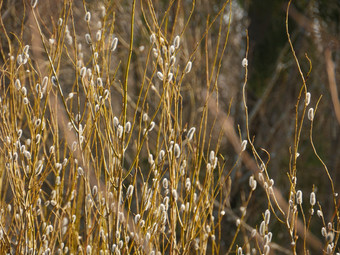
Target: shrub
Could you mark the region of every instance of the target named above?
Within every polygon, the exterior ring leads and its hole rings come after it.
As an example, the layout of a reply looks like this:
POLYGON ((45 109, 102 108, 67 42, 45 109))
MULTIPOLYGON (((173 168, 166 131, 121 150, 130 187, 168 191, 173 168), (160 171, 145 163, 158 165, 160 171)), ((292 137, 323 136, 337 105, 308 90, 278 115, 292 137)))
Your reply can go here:
MULTIPOLYGON (((334 185, 327 168, 319 156, 313 142, 313 125, 319 102, 312 108, 306 82, 297 57, 293 55, 303 79, 296 105, 295 132, 288 172, 288 196, 275 186, 268 171, 269 155, 266 150, 259 151, 250 132, 246 91, 248 68, 248 44, 237 62, 245 73, 242 94, 245 124, 236 135, 230 116, 231 104, 219 103, 219 79, 231 29, 232 4, 226 1, 199 23, 199 13, 195 12, 195 2, 187 12, 188 3, 176 2, 149 1, 93 4, 68 1, 56 5, 55 15, 48 19, 42 13, 47 6, 32 0, 31 5, 21 5, 22 11, 28 18, 21 21, 21 30, 3 24, 2 51, 0 118, 1 202, 0 248, 2 253, 23 254, 175 254, 255 253, 268 254, 274 249, 285 253, 318 249, 333 253, 337 244, 339 215, 334 185), (297 161, 301 135, 306 116, 310 122, 310 141, 316 157, 322 164, 331 185, 335 209, 332 221, 326 223, 320 203, 316 201, 316 189, 312 187, 308 206, 297 184, 297 161), (242 189, 241 201, 232 202, 232 182, 235 172, 249 180, 249 187, 242 189), (310 225, 315 210, 322 221, 322 234, 326 239, 322 242, 310 233, 310 225), (221 147, 226 136, 236 152, 236 160, 229 163, 221 147), (258 199, 266 205, 251 219, 250 213, 253 199, 258 199), (238 168, 242 161, 252 174, 245 174, 238 168), (193 20, 205 30, 191 31, 193 20), (281 230, 273 233, 270 226, 274 220, 281 230), (27 44, 27 33, 31 33, 32 44, 27 44), (284 238, 276 237, 277 232, 285 232, 284 238), (263 192, 255 193, 258 185, 263 188, 263 192), (212 50, 212 38, 216 49, 212 50), (236 210, 231 203, 241 208, 236 210)), ((294 49, 287 29, 288 37, 293 54, 294 49)))

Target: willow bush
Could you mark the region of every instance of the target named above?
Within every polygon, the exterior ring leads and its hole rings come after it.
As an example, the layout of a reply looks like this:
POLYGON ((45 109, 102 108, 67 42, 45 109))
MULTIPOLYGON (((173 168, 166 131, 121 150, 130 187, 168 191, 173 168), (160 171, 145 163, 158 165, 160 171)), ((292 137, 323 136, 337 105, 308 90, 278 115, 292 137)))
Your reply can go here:
POLYGON ((220 102, 220 95, 225 88, 220 83, 221 68, 228 49, 233 14, 232 1, 225 1, 216 8, 206 10, 196 2, 166 1, 132 1, 91 3, 67 0, 51 4, 53 16, 44 15, 47 5, 37 1, 20 3, 23 18, 16 24, 6 24, 2 13, 0 125, 1 194, 0 245, 2 254, 269 254, 273 251, 279 254, 309 254, 310 249, 329 254, 335 253, 339 236, 339 216, 334 185, 331 176, 313 144, 313 125, 319 100, 315 106, 310 105, 311 93, 290 39, 288 17, 286 21, 288 40, 301 77, 299 95, 296 99, 294 139, 290 148, 290 160, 286 177, 288 192, 282 193, 270 176, 269 165, 270 153, 254 145, 256 138, 249 130, 247 98, 248 58, 248 35, 243 31, 240 56, 235 62, 242 69, 243 86, 238 88, 242 95, 241 103, 245 122, 238 127, 230 121, 233 101, 220 102), (311 186, 308 200, 298 188, 297 167, 301 133, 307 133, 316 157, 322 163, 332 189, 334 212, 333 219, 324 219, 321 201, 317 201, 315 187, 311 186), (233 202, 233 180, 235 173, 249 179, 249 186, 243 189, 239 202, 233 202), (234 158, 228 160, 223 148, 226 137, 232 142, 234 158), (311 221, 316 221, 324 237, 315 237, 310 229, 311 221), (261 210, 251 210, 253 200, 262 201, 261 210), (240 171, 242 161, 247 167, 247 173, 240 171), (310 128, 304 127, 307 120, 310 128))

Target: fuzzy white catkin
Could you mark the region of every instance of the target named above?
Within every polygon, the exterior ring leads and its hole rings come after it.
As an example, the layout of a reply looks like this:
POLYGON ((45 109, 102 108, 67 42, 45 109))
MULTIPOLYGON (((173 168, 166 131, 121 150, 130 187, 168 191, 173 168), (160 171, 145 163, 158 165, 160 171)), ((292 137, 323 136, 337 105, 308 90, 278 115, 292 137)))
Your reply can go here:
POLYGON ((57 87, 57 79, 54 75, 53 77, 52 75, 51 80, 53 86, 57 87))
POLYGON ((180 44, 180 37, 177 35, 174 40, 173 46, 174 45, 176 49, 178 49, 180 44))
POLYGON ((40 126, 41 122, 41 119, 37 119, 37 121, 36 119, 34 123, 36 128, 39 126, 40 126))
POLYGON ((23 51, 24 55, 28 55, 29 45, 25 45, 23 49, 23 51))
POLYGON ((110 92, 108 89, 105 89, 104 92, 104 99, 107 100, 109 98, 110 92))
POLYGON ((310 92, 307 92, 306 95, 306 101, 305 102, 306 106, 308 106, 310 102, 311 96, 310 92))
POLYGON ((212 150, 209 155, 209 160, 212 165, 215 159, 215 154, 214 150, 212 150))
POLYGON ((21 54, 20 53, 17 57, 17 61, 18 65, 21 65, 23 62, 23 58, 21 54))
POLYGON ((170 61, 170 66, 173 66, 174 65, 176 61, 176 57, 175 56, 171 56, 170 61))
POLYGON ((265 235, 264 238, 264 244, 268 244, 269 243, 268 236, 269 235, 265 235))
POLYGON ((42 172, 43 167, 42 163, 39 163, 35 170, 35 174, 38 175, 42 172))
POLYGON ((35 87, 36 93, 38 93, 38 95, 41 91, 41 87, 39 83, 37 83, 35 87))
POLYGON ((23 104, 26 105, 29 103, 28 99, 29 98, 25 97, 23 99, 23 104))
POLYGON ((78 167, 77 172, 78 175, 81 176, 85 173, 84 172, 82 167, 78 167))
POLYGON ((113 119, 113 124, 115 128, 117 128, 119 124, 119 121, 117 117, 115 116, 113 119))
POLYGON ((123 134, 123 127, 120 125, 118 125, 117 132, 118 138, 121 139, 123 134))
POLYGON ((163 76, 162 72, 158 71, 157 73, 157 77, 162 81, 163 81, 163 76))
POLYGON ((96 196, 96 195, 98 191, 98 189, 96 185, 94 185, 92 189, 92 195, 95 196, 96 196))
POLYGON ((168 49, 167 48, 164 44, 162 47, 162 52, 164 55, 168 55, 167 54, 168 49))
POLYGON ((314 206, 316 202, 316 197, 315 192, 311 192, 310 197, 310 202, 311 206, 314 206))
POLYGON ((247 144, 247 140, 243 140, 241 146, 241 152, 245 151, 247 144))
POLYGON ((174 188, 172 191, 172 195, 174 200, 177 201, 178 197, 176 188, 175 190, 174 188))
POLYGON ((83 78, 84 79, 86 74, 86 70, 87 71, 85 66, 80 69, 80 74, 81 78, 83 78))
POLYGON ((74 93, 72 92, 68 94, 67 99, 72 99, 74 95, 74 93))
POLYGON ((268 241, 271 242, 273 234, 271 233, 273 232, 268 232, 267 237, 268 235, 268 241))
POLYGON ((95 70, 99 76, 100 73, 100 67, 97 63, 95 66, 95 70))
POLYGON ((92 40, 90 34, 86 33, 85 35, 85 39, 87 44, 92 44, 92 40))
POLYGON ((101 12, 101 16, 104 17, 105 17, 106 13, 106 10, 104 5, 101 5, 100 8, 101 12))
POLYGON ((148 243, 151 237, 150 233, 148 232, 147 231, 145 238, 146 243, 148 243))
POLYGON ((302 191, 300 190, 298 190, 296 194, 296 203, 300 205, 302 204, 302 191))
POLYGON ((156 42, 156 37, 154 33, 152 33, 150 37, 150 43, 152 44, 156 42))
POLYGON ((328 244, 327 249, 327 254, 331 254, 333 250, 333 248, 331 244, 328 244))
POLYGON ((207 174, 210 174, 211 170, 211 168, 212 168, 210 163, 207 163, 207 167, 206 165, 207 170, 207 174))
POLYGON ((188 131, 187 135, 188 141, 191 141, 193 137, 196 130, 196 129, 197 128, 193 127, 188 131))
POLYGON ((91 18, 91 13, 90 12, 86 12, 85 16, 85 20, 86 22, 90 22, 91 18))
POLYGON ((32 0, 31 3, 32 8, 35 8, 38 2, 38 0, 32 0))
POLYGON ((183 176, 184 176, 186 167, 186 163, 187 165, 185 158, 182 162, 181 166, 180 167, 180 175, 183 176))
POLYGON ((173 73, 169 73, 168 76, 168 81, 171 82, 173 78, 173 73))
POLYGON ((171 45, 169 49, 170 54, 172 55, 175 51, 175 46, 173 45, 171 45))
POLYGON ((165 151, 163 150, 161 150, 159 154, 159 160, 162 161, 163 160, 165 155, 165 151))
POLYGON ((266 228, 265 221, 262 221, 260 225, 259 232, 261 236, 264 236, 265 234, 266 228))
POLYGON ((48 82, 48 78, 49 77, 45 76, 42 81, 42 91, 45 92, 46 90, 46 89, 48 82))
POLYGON ((191 183, 190 178, 187 178, 185 182, 185 187, 187 191, 189 191, 191 187, 191 183))
POLYGON ((98 77, 97 80, 97 85, 98 87, 102 87, 103 85, 103 83, 102 78, 98 77))
POLYGON ((148 114, 146 113, 144 113, 142 118, 145 123, 148 119, 148 114))
POLYGON ((50 38, 49 40, 49 44, 52 45, 54 45, 56 41, 54 38, 50 38))
POLYGON ((314 109, 312 108, 311 107, 308 111, 308 119, 311 121, 313 121, 314 117, 314 109))
POLYGON ((128 198, 132 196, 134 190, 134 186, 133 185, 129 185, 128 189, 127 190, 127 194, 126 195, 128 198))
POLYGON ((89 244, 86 249, 87 254, 91 254, 92 252, 92 248, 89 244))
POLYGON ((21 88, 21 83, 19 79, 16 79, 15 83, 14 83, 17 90, 20 90, 21 88))
POLYGON ((27 95, 27 91, 26 87, 22 87, 21 90, 22 93, 25 97, 27 95))
POLYGON ((252 190, 255 190, 257 185, 257 184, 256 180, 255 180, 253 175, 251 175, 249 179, 249 185, 252 190))
POLYGON ((41 135, 39 134, 38 133, 35 137, 36 143, 35 141, 36 144, 40 143, 41 135))
POLYGON ((245 57, 242 61, 242 65, 243 67, 247 67, 248 65, 248 61, 245 57))
POLYGON ((270 220, 270 211, 267 209, 265 212, 265 224, 268 225, 270 220))
POLYGON ((180 151, 180 146, 176 143, 174 146, 174 154, 176 158, 179 158, 181 150, 180 151))
POLYGON ((126 121, 125 128, 126 133, 129 133, 131 129, 131 124, 129 121, 127 123, 126 121))
POLYGON ((152 49, 154 57, 155 58, 159 57, 158 56, 158 50, 155 48, 152 49))
POLYGON ((192 67, 192 63, 193 62, 189 61, 186 66, 185 68, 185 72, 186 74, 190 72, 192 67))
POLYGON ((152 131, 155 126, 155 122, 152 121, 150 124, 150 127, 148 131, 150 131, 148 132, 152 131))
POLYGON ((153 154, 152 156, 151 152, 148 157, 148 161, 150 165, 154 164, 153 154))
POLYGON ((102 32, 101 30, 98 30, 96 34, 96 40, 99 41, 101 40, 102 32))
POLYGON ((80 70, 80 75, 84 80, 86 73, 87 70, 86 67, 82 67, 80 70))
POLYGON ((270 247, 267 243, 264 247, 264 255, 268 255, 270 250, 270 247))
POLYGON ((139 221, 141 217, 140 214, 136 214, 134 218, 134 221, 136 225, 139 221))
POLYGON ((111 46, 110 47, 111 51, 115 51, 117 47, 118 43, 118 39, 116 36, 112 41, 111 46))
POLYGON ((121 249, 122 248, 124 243, 123 244, 123 240, 120 240, 118 244, 119 249, 121 249))

